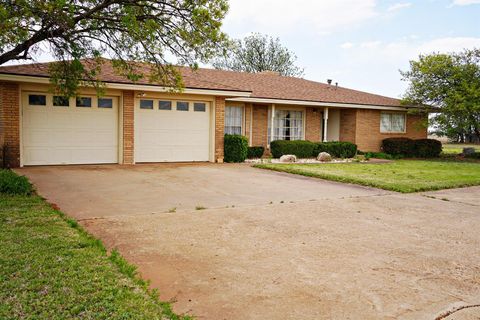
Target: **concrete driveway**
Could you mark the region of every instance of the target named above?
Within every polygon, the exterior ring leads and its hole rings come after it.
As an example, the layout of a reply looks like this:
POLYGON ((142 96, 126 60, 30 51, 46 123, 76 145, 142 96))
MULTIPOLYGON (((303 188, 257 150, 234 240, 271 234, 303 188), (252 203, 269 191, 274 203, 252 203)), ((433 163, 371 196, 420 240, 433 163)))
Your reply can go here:
POLYGON ((77 219, 92 233, 103 240, 108 248, 118 248, 127 259, 139 266, 141 274, 152 281, 152 286, 158 288, 163 300, 174 300, 174 310, 180 313, 192 313, 199 319, 437 319, 479 319, 480 310, 474 307, 451 313, 458 308, 480 304, 480 187, 408 195, 260 170, 241 165, 207 165, 141 165, 133 167, 109 166, 35 167, 17 170, 30 178, 43 196, 77 219), (197 205, 208 209, 196 210, 197 205))

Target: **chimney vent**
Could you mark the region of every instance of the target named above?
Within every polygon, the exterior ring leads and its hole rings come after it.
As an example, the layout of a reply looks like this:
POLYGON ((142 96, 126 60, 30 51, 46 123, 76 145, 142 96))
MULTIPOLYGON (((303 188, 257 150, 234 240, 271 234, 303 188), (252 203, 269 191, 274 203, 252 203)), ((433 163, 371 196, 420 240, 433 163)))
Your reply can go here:
POLYGON ((332 79, 327 79, 328 86, 329 85, 331 85, 332 81, 332 79))

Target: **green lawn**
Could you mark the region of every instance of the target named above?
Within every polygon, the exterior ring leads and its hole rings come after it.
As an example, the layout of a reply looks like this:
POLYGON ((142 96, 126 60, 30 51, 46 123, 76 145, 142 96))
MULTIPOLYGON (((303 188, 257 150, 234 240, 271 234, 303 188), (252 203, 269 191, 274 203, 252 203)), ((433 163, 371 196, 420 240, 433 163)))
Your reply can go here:
POLYGON ((69 220, 59 212, 53 209, 38 196, 9 196, 0 194, 0 319, 188 319, 173 314, 168 303, 159 302, 156 294, 147 289, 147 284, 136 276, 135 268, 128 264, 115 251, 108 255, 101 243, 82 230, 73 220, 69 220))
POLYGON ((442 147, 443 149, 442 153, 445 154, 460 154, 463 152, 463 148, 470 147, 471 147, 475 148, 477 152, 480 151, 480 145, 470 144, 459 144, 449 143, 447 144, 443 144, 442 147))
POLYGON ((352 183, 406 193, 431 190, 435 190, 476 185, 480 185, 480 163, 476 163, 445 161, 409 160, 398 160, 393 162, 380 164, 366 163, 324 164, 259 164, 254 167, 297 174, 342 182, 352 183))

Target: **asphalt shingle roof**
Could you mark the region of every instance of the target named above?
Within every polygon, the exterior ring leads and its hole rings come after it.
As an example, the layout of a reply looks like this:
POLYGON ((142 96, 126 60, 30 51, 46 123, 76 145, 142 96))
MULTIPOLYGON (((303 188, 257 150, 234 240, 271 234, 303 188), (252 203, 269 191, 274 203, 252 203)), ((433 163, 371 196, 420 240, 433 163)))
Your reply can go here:
MULTIPOLYGON (((273 73, 250 73, 201 68, 194 70, 184 67, 179 67, 186 88, 237 91, 252 91, 251 98, 258 98, 307 101, 387 106, 401 106, 400 101, 397 99, 350 89, 299 78, 281 76, 273 73)), ((9 74, 48 77, 49 63, 30 64, 0 67, 0 74, 9 74)), ((102 65, 101 80, 107 82, 132 84, 134 83, 123 76, 116 73, 109 59, 102 65)), ((138 80, 135 84, 143 84, 154 85, 146 78, 138 80)), ((144 72, 148 72, 150 65, 142 63, 139 67, 144 72)))

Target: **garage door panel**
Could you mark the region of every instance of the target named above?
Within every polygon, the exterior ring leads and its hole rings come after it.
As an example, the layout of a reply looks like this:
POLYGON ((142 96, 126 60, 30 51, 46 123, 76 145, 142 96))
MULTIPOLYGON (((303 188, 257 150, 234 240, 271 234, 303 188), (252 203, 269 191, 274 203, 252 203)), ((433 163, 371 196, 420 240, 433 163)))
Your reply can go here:
MULTIPOLYGON (((135 118, 135 162, 175 162, 198 161, 209 161, 210 138, 210 125, 209 108, 207 107, 206 112, 194 112, 192 103, 189 111, 165 110, 144 110, 139 108, 139 103, 137 103, 135 118)), ((175 102, 171 104, 175 107, 175 102)))
MULTIPOLYGON (((71 164, 118 163, 118 108, 116 103, 112 109, 86 108, 79 108, 74 106, 66 107, 51 106, 47 102, 47 106, 35 107, 24 105, 22 114, 23 164, 28 165, 71 164)), ((24 97, 23 101, 28 101, 28 97, 24 97)))

